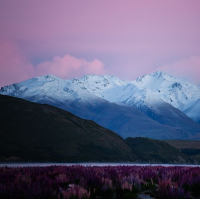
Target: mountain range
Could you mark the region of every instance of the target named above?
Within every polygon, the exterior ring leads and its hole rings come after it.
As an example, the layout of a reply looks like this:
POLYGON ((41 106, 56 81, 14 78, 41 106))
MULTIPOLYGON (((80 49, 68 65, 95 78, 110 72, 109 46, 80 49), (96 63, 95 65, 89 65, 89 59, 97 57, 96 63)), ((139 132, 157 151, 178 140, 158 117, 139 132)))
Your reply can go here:
POLYGON ((143 76, 133 81, 124 81, 116 77, 105 75, 101 76, 93 75, 87 75, 79 79, 66 80, 50 75, 33 78, 23 82, 5 86, 1 88, 0 94, 12 96, 25 99, 34 102, 51 105, 69 111, 82 118, 92 120, 105 127, 116 132, 123 137, 147 137, 159 139, 200 139, 200 88, 184 79, 179 79, 162 72, 155 72, 155 73, 143 76))
POLYGON ((177 149, 163 141, 154 140, 147 138, 130 138, 124 139, 117 134, 101 126, 90 120, 85 120, 78 117, 69 112, 63 110, 49 105, 45 105, 31 102, 21 99, 4 95, 0 95, 0 119, 1 123, 0 140, 0 162, 80 162, 123 162, 176 163, 198 163, 195 159, 188 156, 182 153, 177 149))

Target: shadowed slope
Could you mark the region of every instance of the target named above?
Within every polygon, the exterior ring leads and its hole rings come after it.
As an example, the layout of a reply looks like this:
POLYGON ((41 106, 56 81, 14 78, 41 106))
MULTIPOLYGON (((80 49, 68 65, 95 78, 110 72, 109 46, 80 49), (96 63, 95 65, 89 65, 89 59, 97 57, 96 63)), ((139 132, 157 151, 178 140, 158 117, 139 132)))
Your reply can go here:
POLYGON ((169 144, 163 141, 146 138, 142 138, 138 137, 139 138, 130 138, 124 139, 128 146, 129 145, 132 150, 137 152, 137 154, 141 159, 143 161, 151 160, 152 164, 153 162, 170 163, 185 163, 188 161, 196 161, 192 158, 190 158, 180 152, 181 151, 173 147, 169 144))
POLYGON ((12 97, 0 95, 0 119, 1 123, 0 140, 0 161, 18 162, 147 162, 170 163, 190 163, 193 161, 179 152, 179 151, 163 142, 144 138, 131 138, 131 144, 128 142, 130 138, 125 140, 115 133, 100 126, 92 121, 82 119, 66 111, 47 105, 38 104, 12 97), (132 147, 132 142, 137 143, 137 147, 132 147), (151 144, 155 142, 160 144, 151 144), (171 154, 169 159, 169 154, 171 154))
POLYGON ((1 123, 0 140, 0 155, 3 160, 10 160, 29 161, 54 161, 65 162, 88 161, 134 161, 134 156, 129 147, 125 143, 123 139, 115 133, 96 124, 95 122, 79 118, 70 113, 48 105, 43 105, 29 102, 21 99, 0 95, 0 119, 1 123))

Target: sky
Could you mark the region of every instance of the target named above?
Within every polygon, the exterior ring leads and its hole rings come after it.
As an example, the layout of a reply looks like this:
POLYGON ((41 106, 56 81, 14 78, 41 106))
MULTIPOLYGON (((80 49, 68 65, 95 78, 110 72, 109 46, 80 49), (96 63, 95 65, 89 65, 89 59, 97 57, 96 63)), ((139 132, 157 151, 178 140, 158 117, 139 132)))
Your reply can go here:
POLYGON ((137 77, 157 71, 163 71, 175 76, 189 79, 196 84, 200 84, 200 0, 194 0, 108 0, 33 0, 0 0, 0 87, 6 85, 23 81, 38 76, 50 74, 66 79, 79 78, 87 74, 94 74, 101 75, 106 74, 118 77, 122 79, 133 80, 137 77))

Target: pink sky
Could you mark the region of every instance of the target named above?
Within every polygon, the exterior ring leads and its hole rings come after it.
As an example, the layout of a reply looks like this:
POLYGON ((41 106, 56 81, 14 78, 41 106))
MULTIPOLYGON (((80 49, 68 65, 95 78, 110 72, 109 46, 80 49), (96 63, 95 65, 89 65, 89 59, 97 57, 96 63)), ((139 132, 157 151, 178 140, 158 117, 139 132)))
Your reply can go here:
POLYGON ((123 1, 115 0, 103 0, 99 1, 89 0, 75 0, 71 1, 63 0, 36 0, 32 1, 28 0, 0 0, 0 86, 22 81, 32 77, 47 74, 52 74, 64 78, 69 78, 80 77, 86 74, 107 74, 117 76, 124 79, 134 79, 139 76, 153 72, 157 70, 162 70, 176 76, 186 77, 196 83, 200 83, 200 1, 198 0, 161 0, 127 0, 123 1))

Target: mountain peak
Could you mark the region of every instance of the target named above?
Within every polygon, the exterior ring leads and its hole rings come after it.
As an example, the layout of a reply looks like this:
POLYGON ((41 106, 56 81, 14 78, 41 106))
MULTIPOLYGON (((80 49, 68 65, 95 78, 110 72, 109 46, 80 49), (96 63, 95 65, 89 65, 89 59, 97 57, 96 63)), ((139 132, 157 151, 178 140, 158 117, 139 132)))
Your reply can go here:
POLYGON ((50 74, 46 74, 48 75, 45 75, 34 78, 33 79, 43 80, 50 81, 56 80, 60 80, 61 78, 58 77, 50 74))
POLYGON ((150 75, 155 76, 167 76, 165 75, 169 76, 170 76, 170 75, 162 71, 157 71, 155 72, 150 74, 150 75))
POLYGON ((155 75, 157 76, 160 75, 168 75, 168 76, 170 75, 162 71, 157 70, 159 71, 155 71, 154 73, 150 73, 155 75))
POLYGON ((58 78, 56 76, 49 74, 42 76, 45 78, 58 78))
POLYGON ((144 76, 148 76, 155 77, 157 79, 161 78, 166 79, 170 79, 168 78, 173 79, 174 79, 174 77, 170 75, 169 74, 162 71, 157 71, 155 72, 144 76))
POLYGON ((85 83, 90 84, 90 86, 98 85, 97 88, 99 85, 103 85, 103 87, 107 87, 108 85, 112 86, 116 85, 114 86, 120 86, 125 85, 131 82, 127 81, 125 81, 118 78, 118 77, 106 75, 97 75, 91 74, 93 75, 86 75, 84 76, 80 79, 79 80, 85 83))
POLYGON ((138 77, 135 81, 140 84, 146 84, 153 83, 153 84, 157 82, 161 83, 162 82, 168 80, 172 81, 172 79, 176 79, 175 78, 168 74, 162 71, 156 71, 156 72, 142 76, 143 77, 138 77))
POLYGON ((107 75, 100 75, 90 74, 86 74, 88 75, 84 75, 81 79, 86 79, 84 80, 91 79, 109 79, 114 78, 112 79, 116 78, 114 79, 120 79, 118 77, 107 75))

